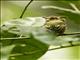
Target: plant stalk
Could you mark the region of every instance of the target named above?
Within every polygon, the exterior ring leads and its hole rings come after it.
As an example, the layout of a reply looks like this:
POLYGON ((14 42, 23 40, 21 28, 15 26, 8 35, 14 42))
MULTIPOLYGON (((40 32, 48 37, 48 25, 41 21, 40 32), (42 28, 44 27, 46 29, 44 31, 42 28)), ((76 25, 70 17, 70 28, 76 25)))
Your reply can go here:
POLYGON ((33 0, 31 0, 25 7, 21 14, 22 15, 18 18, 22 18, 29 5, 31 4, 33 0))

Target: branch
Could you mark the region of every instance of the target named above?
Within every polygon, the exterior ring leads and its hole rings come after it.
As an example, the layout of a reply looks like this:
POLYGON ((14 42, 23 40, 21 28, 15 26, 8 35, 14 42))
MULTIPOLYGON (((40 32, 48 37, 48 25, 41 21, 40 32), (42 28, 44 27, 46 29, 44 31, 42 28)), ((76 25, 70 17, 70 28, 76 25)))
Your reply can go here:
POLYGON ((25 7, 20 17, 21 18, 22 18, 29 5, 31 4, 33 0, 31 0, 25 7))
POLYGON ((59 49, 66 48, 77 46, 80 46, 80 44, 74 44, 72 45, 62 46, 55 48, 50 49, 47 51, 55 50, 59 49))
POLYGON ((65 33, 61 35, 58 36, 62 36, 73 35, 80 35, 80 32, 75 32, 77 33, 65 33))
POLYGON ((79 14, 80 16, 80 11, 77 11, 69 9, 56 6, 42 6, 43 9, 51 8, 60 10, 73 13, 75 14, 79 14))
POLYGON ((15 37, 13 38, 0 38, 0 40, 11 40, 22 39, 29 39, 29 37, 15 37))
POLYGON ((71 6, 74 10, 79 12, 80 11, 76 6, 75 4, 71 3, 70 4, 71 6))
MULTIPOLYGON (((13 40, 20 39, 29 39, 29 37, 15 37, 13 38, 0 38, 0 40, 10 40, 13 39, 11 40, 15 39, 13 40)), ((66 33, 58 36, 62 36, 73 35, 80 35, 80 32, 76 32, 78 33, 66 33)))

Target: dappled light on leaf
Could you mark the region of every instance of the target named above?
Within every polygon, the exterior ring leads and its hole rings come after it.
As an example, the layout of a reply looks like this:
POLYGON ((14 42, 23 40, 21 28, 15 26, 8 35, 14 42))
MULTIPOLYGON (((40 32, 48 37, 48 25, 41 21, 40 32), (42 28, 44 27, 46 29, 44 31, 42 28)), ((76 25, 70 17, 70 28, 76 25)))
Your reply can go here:
POLYGON ((11 52, 15 46, 16 45, 9 45, 11 46, 6 46, 1 48, 1 58, 0 59, 3 60, 8 60, 11 52))

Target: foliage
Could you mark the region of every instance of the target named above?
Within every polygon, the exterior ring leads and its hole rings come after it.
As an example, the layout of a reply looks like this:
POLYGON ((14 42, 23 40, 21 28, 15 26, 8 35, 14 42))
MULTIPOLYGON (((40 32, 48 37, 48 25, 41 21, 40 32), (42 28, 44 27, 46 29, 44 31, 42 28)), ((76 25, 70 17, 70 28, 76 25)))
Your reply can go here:
MULTIPOLYGON (((43 54, 47 52, 50 45, 58 46, 68 44, 66 45, 74 46, 76 44, 80 45, 80 35, 76 35, 72 36, 74 35, 69 36, 63 35, 58 36, 55 32, 50 31, 46 31, 48 30, 43 26, 46 24, 46 19, 45 19, 42 17, 28 17, 24 18, 20 18, 12 19, 8 21, 4 22, 6 23, 1 24, 0 29, 1 29, 0 33, 1 33, 0 43, 1 49, 1 60, 23 60, 21 59, 26 60, 36 60, 42 56, 43 54)), ((80 24, 79 25, 80 21, 79 22, 80 15, 80 9, 78 12, 78 10, 75 6, 76 3, 75 3, 72 1, 67 1, 69 2, 64 1, 64 2, 58 1, 61 2, 61 3, 60 4, 56 1, 52 1, 57 3, 54 4, 54 5, 56 4, 56 6, 47 6, 43 6, 43 8, 53 8, 54 10, 55 11, 56 8, 58 12, 59 10, 58 14, 57 12, 54 12, 55 13, 62 16, 62 15, 68 17, 69 19, 69 21, 73 22, 78 23, 79 26, 80 24), (64 6, 62 7, 57 7, 58 5, 61 5, 62 6, 61 4, 62 3, 66 3, 67 6, 69 4, 70 4, 74 10, 66 8, 66 7, 65 5, 65 9, 64 6), (60 9, 62 11, 60 14, 60 9), (72 2, 73 2, 74 3, 70 3, 72 2)), ((80 27, 74 27, 73 25, 72 29, 71 27, 69 31, 68 29, 69 32, 73 30, 73 29, 77 31, 79 30, 75 29, 80 27)), ((64 47, 65 49, 65 46, 64 47)))

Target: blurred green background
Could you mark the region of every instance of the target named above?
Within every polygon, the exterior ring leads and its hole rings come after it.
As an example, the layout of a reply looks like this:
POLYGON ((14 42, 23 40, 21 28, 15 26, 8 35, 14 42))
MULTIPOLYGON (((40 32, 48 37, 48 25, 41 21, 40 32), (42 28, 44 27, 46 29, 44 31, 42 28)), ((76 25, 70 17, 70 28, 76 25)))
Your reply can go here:
MULTIPOLYGON (((23 17, 24 18, 29 16, 30 18, 30 16, 33 17, 31 16, 35 17, 42 16, 40 17, 47 16, 53 16, 51 15, 56 16, 65 16, 67 21, 67 28, 66 32, 80 32, 80 15, 78 14, 76 14, 68 12, 55 9, 43 9, 40 7, 48 5, 47 6, 49 6, 49 5, 54 6, 52 5, 61 7, 74 10, 70 5, 69 3, 74 3, 80 11, 80 1, 33 1, 28 8, 25 13, 23 17)), ((19 18, 19 17, 21 14, 25 6, 29 1, 1 1, 1 24, 2 24, 6 21, 10 20, 14 18, 19 18)), ((44 56, 39 59, 40 60, 80 60, 80 47, 70 47, 72 48, 68 48, 57 50, 47 52, 44 56)))

